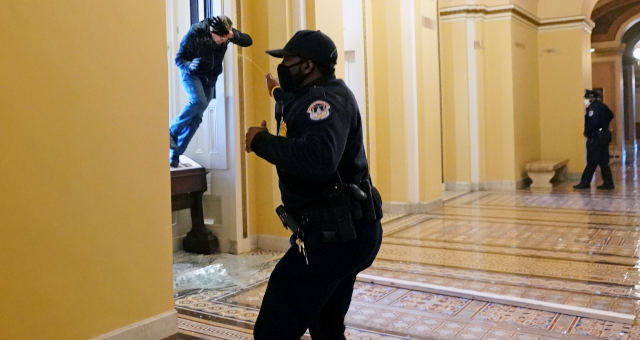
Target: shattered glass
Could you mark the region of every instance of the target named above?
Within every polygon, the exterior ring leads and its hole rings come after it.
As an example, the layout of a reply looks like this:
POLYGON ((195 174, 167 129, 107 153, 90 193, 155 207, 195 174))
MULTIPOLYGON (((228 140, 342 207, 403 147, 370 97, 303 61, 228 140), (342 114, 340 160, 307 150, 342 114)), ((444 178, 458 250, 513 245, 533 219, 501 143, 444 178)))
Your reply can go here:
POLYGON ((189 253, 182 251, 174 252, 173 274, 174 278, 174 292, 178 295, 186 291, 191 292, 215 289, 234 290, 242 289, 268 278, 281 253, 275 252, 262 251, 239 255, 227 254, 218 254, 206 255, 189 253))

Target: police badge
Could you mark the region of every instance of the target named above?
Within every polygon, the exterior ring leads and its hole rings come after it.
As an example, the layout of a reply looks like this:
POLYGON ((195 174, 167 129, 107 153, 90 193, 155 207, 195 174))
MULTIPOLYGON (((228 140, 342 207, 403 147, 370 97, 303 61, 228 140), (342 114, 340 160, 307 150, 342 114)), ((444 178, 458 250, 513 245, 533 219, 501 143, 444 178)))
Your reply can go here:
POLYGON ((308 107, 307 112, 311 120, 316 121, 323 120, 330 116, 330 104, 322 100, 316 100, 308 107))

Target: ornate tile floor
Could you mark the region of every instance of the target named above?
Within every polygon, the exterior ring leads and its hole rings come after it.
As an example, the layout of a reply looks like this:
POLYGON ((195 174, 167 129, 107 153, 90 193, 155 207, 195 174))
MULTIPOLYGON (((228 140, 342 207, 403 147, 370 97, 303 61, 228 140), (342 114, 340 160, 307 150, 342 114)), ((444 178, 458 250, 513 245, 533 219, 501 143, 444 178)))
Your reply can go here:
MULTIPOLYGON (((452 198, 440 209, 427 214, 389 215, 382 221, 385 234, 382 248, 374 264, 359 277, 346 321, 348 339, 640 339, 640 325, 634 325, 633 320, 640 312, 640 193, 636 168, 628 167, 618 168, 616 190, 611 192, 587 191, 574 193, 569 182, 558 185, 551 193, 523 190, 515 192, 474 192, 452 198)), ((248 287, 187 293, 175 296, 180 318, 179 326, 185 333, 213 339, 251 339, 251 332, 266 283, 264 279, 248 287)))

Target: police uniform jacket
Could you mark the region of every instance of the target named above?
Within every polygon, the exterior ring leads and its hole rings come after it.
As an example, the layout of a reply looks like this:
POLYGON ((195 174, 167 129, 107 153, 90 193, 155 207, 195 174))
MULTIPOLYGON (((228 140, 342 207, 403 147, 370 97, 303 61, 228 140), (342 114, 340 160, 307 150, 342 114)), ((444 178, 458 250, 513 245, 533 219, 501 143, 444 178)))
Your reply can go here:
POLYGON ((251 147, 258 156, 275 165, 278 173, 282 200, 285 206, 293 211, 319 204, 322 200, 321 193, 338 171, 343 183, 357 183, 369 177, 367 162, 363 142, 363 137, 360 113, 354 96, 342 80, 329 75, 314 86, 303 88, 294 93, 287 93, 279 97, 284 97, 282 121, 279 125, 279 136, 273 135, 266 131, 256 134, 252 141, 251 147))
POLYGON ((597 138, 599 133, 600 134, 608 132, 609 123, 613 118, 613 114, 606 104, 598 100, 595 100, 587 107, 585 115, 584 132, 584 136, 591 138, 597 138))
POLYGON ((216 81, 218 76, 222 71, 222 62, 227 49, 228 41, 243 47, 252 46, 252 41, 251 37, 232 28, 234 38, 228 40, 220 45, 216 44, 211 36, 210 29, 209 19, 205 19, 192 25, 189 31, 183 38, 181 42, 180 47, 175 59, 176 65, 184 72, 189 73, 189 66, 192 60, 196 58, 201 58, 198 69, 191 73, 199 76, 205 86, 212 86, 216 81))

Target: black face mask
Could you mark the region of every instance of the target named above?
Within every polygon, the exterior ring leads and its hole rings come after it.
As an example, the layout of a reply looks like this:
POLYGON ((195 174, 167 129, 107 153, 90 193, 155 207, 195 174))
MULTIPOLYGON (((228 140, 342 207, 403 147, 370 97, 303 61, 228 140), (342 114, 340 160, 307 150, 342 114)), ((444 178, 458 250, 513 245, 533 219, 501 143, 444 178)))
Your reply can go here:
POLYGON ((284 91, 288 92, 292 92, 296 90, 302 82, 304 78, 304 76, 301 72, 297 72, 295 75, 291 73, 291 68, 304 62, 305 61, 298 61, 300 62, 291 65, 287 65, 279 64, 277 68, 278 78, 281 87, 284 91))

